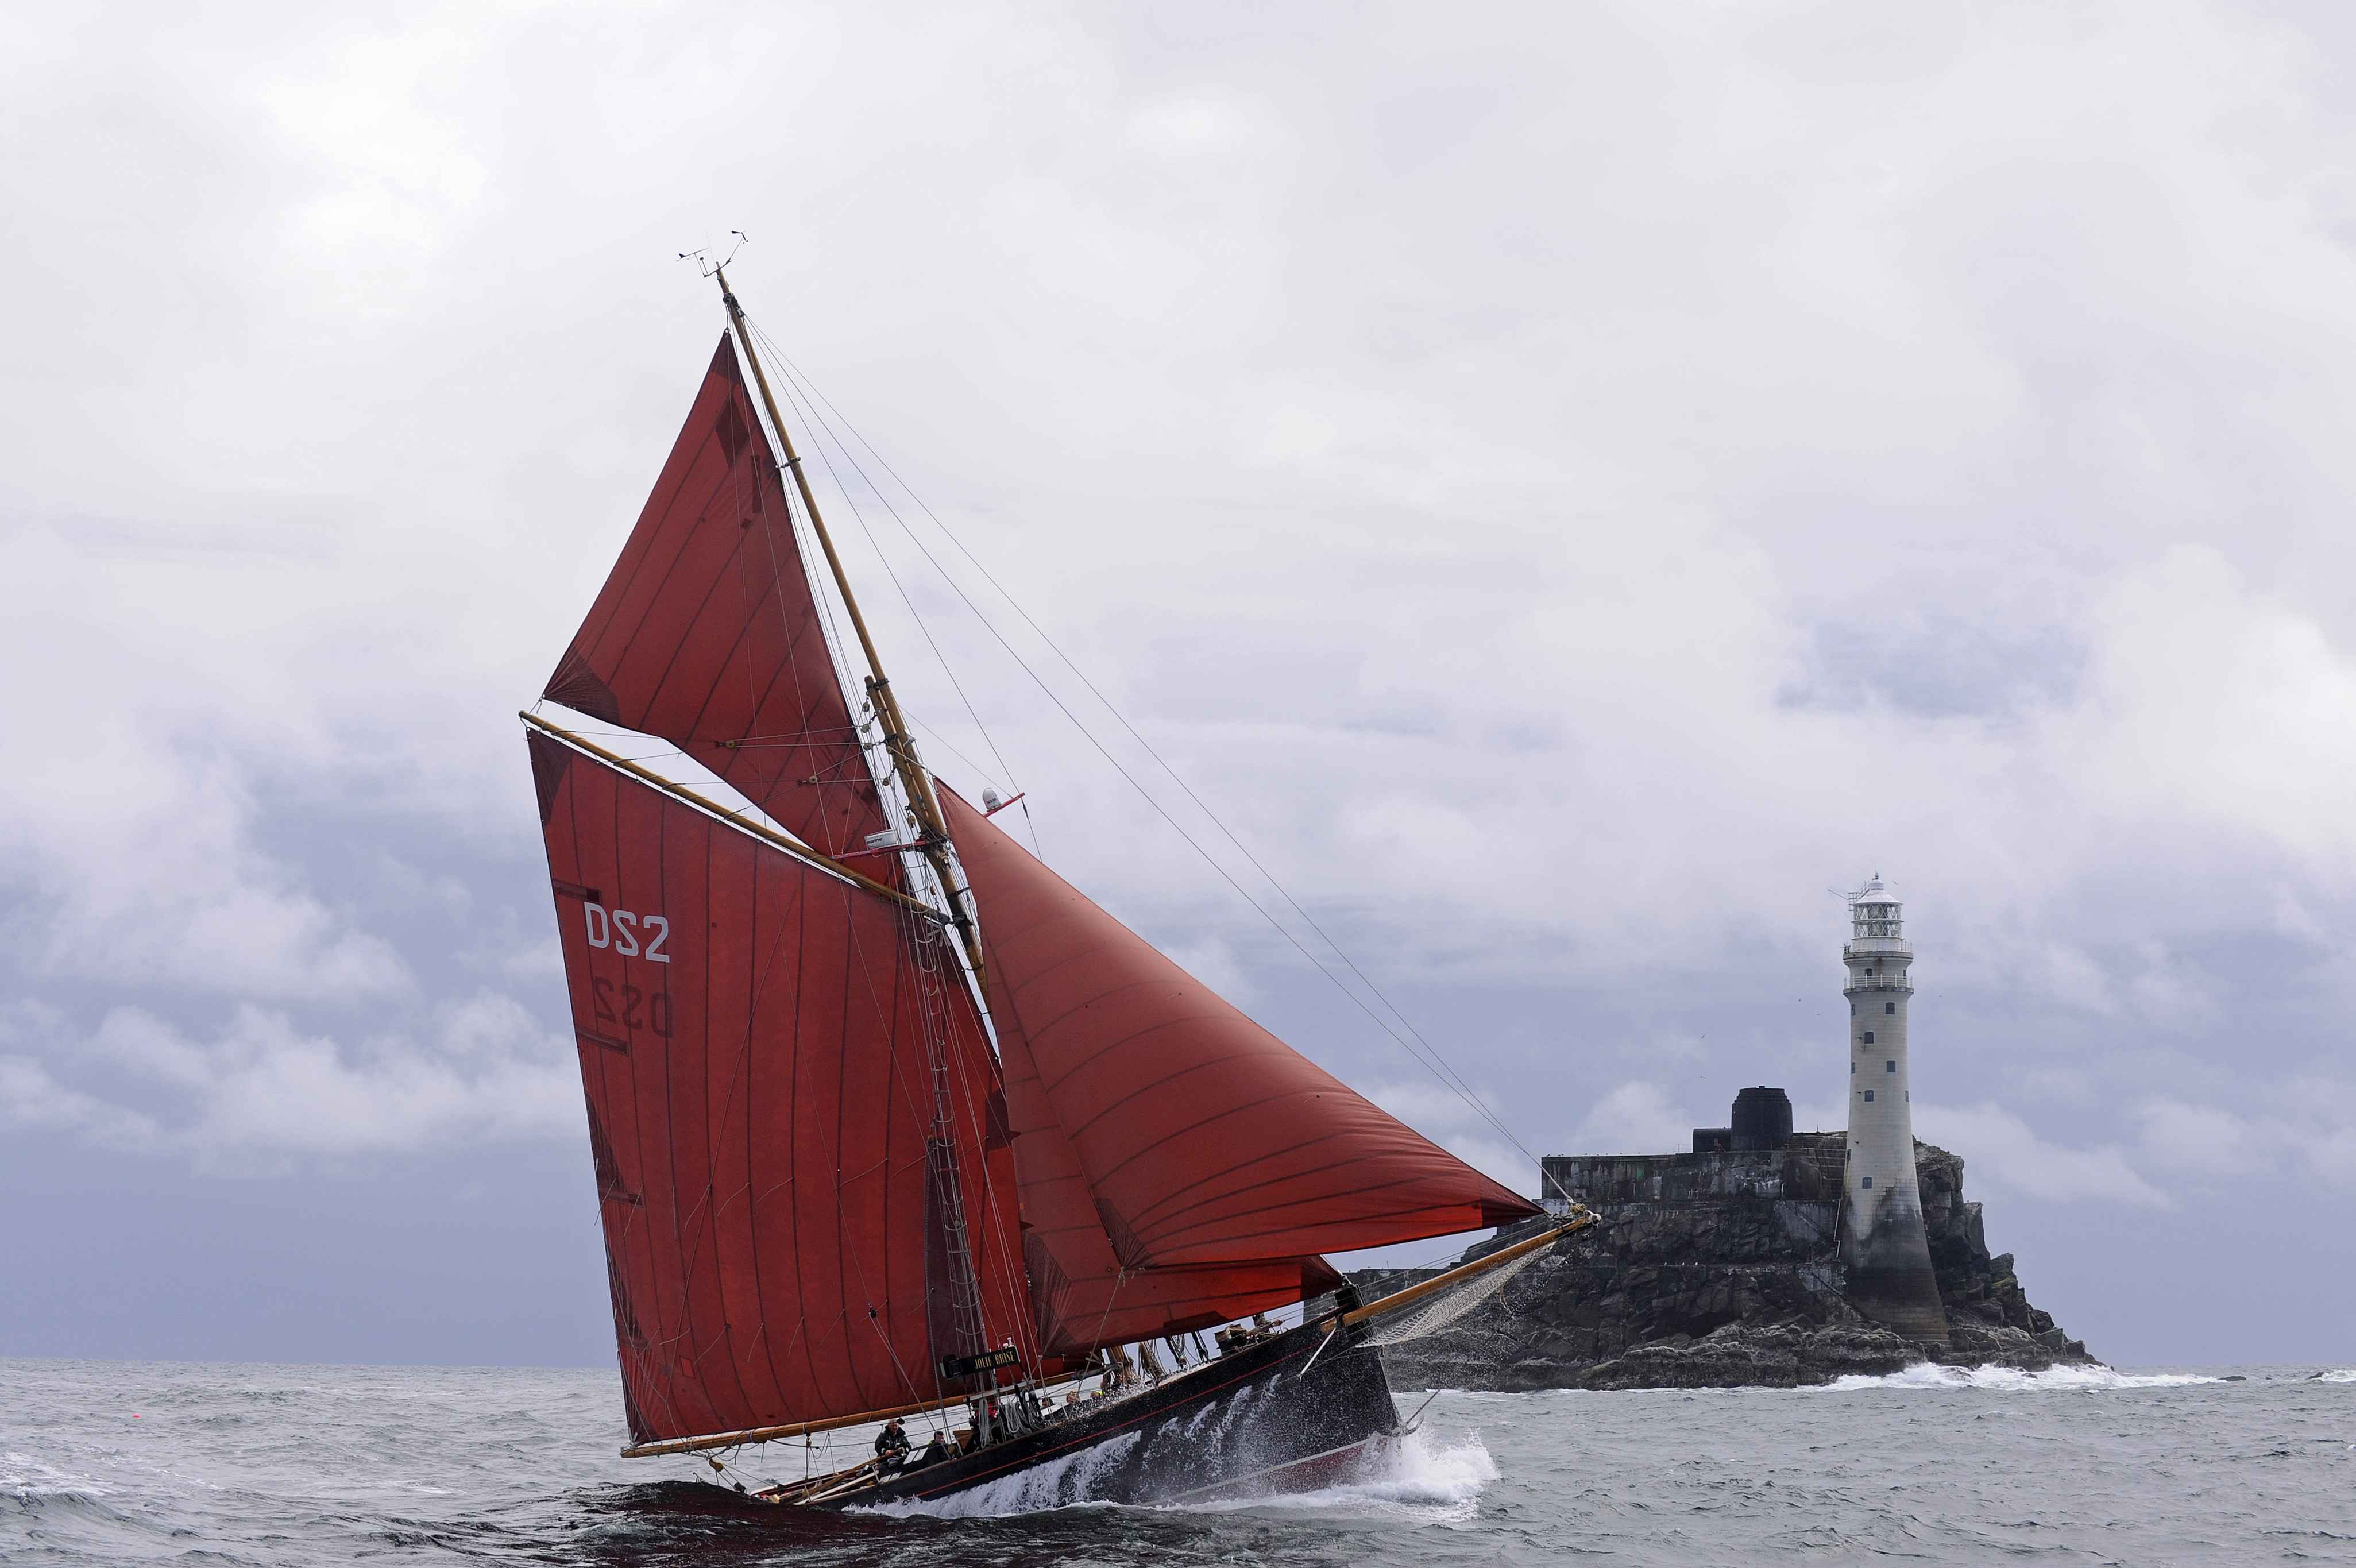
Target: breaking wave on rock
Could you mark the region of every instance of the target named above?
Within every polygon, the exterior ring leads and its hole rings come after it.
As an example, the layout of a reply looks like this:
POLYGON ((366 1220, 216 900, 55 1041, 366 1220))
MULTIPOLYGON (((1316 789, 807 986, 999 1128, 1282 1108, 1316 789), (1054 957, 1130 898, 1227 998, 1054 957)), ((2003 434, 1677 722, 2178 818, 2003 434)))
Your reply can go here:
POLYGON ((1966 1369, 1923 1361, 1884 1376, 1846 1375, 1808 1391, 1849 1391, 1870 1389, 1976 1389, 2011 1391, 2083 1391, 2172 1387, 2223 1381, 2218 1377, 2190 1374, 2125 1374, 2106 1366, 2058 1366, 2037 1372, 1993 1364, 1966 1369))

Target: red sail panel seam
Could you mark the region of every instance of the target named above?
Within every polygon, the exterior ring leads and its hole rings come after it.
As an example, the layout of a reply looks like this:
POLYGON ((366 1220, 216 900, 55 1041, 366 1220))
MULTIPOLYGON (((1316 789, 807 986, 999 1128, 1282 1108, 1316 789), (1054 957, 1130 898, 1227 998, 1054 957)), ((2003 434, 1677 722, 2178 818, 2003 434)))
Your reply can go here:
MULTIPOLYGON (((673 578, 682 570, 691 552, 693 537, 691 529, 682 533, 652 593, 648 595, 637 620, 626 637, 614 662, 617 665, 626 661, 665 598, 673 578)), ((682 637, 661 663, 661 674, 648 684, 651 691, 659 693, 668 684, 689 641, 682 637)), ((698 624, 722 585, 716 579, 697 602, 695 613, 683 618, 690 628, 698 624)), ((697 509, 698 517, 709 516, 712 499, 716 497, 723 481, 733 481, 733 466, 707 489, 703 504, 697 509)), ((744 647, 751 633, 749 623, 729 646, 731 652, 744 647)), ((717 444, 714 436, 707 434, 704 448, 717 444)), ((616 606, 616 618, 627 600, 626 595, 616 606)), ((728 660, 720 660, 720 668, 724 671, 728 660)), ((682 489, 686 481, 684 475, 681 481, 682 489)))

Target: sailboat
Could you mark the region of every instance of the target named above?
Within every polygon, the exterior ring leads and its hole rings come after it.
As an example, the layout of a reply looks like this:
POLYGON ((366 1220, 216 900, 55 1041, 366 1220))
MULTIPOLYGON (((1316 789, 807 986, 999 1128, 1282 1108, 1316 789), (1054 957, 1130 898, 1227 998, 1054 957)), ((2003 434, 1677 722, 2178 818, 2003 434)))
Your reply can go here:
POLYGON ((1316 1485, 1374 1456, 1403 1429, 1379 1353, 1380 1327, 1421 1303, 1428 1316, 1591 1220, 1580 1211, 1554 1218, 1408 1128, 1253 1022, 1056 875, 924 764, 723 267, 715 270, 728 321, 679 436, 610 575, 525 722, 583 1079, 632 1457, 701 1453, 723 1477, 747 1450, 896 1420, 935 1438, 822 1472, 737 1489, 766 1503, 827 1508, 937 1501, 991 1486, 1023 1507, 1094 1500, 1141 1503, 1316 1485), (1323 1255, 1533 1220, 1532 1234, 1407 1292, 1363 1303, 1323 1255), (597 742, 586 724, 665 743, 742 797, 733 808, 597 742), (1306 1302, 1300 1323, 1280 1328, 1269 1315, 1306 1302))

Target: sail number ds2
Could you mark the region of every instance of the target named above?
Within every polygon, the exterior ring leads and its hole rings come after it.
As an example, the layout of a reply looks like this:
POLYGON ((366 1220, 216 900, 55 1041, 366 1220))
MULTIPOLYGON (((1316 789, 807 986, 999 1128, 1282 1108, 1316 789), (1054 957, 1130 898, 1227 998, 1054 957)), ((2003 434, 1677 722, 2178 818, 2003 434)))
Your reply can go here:
POLYGON ((623 957, 642 956, 651 961, 668 963, 670 958, 661 950, 669 934, 669 920, 659 914, 639 915, 621 908, 609 911, 596 902, 583 903, 587 942, 592 948, 605 949, 609 945, 623 957), (642 931, 645 939, 642 952, 639 937, 642 931))
MULTIPOLYGON (((668 965, 672 960, 663 949, 670 934, 670 922, 665 916, 617 908, 609 909, 587 888, 579 889, 584 940, 590 948, 668 965)), ((649 991, 593 973, 588 979, 594 1017, 600 1025, 616 1026, 632 1034, 644 1027, 666 1041, 672 1036, 673 1015, 669 990, 649 991)), ((613 1037, 600 1029, 593 1036, 601 1042, 613 1037)))

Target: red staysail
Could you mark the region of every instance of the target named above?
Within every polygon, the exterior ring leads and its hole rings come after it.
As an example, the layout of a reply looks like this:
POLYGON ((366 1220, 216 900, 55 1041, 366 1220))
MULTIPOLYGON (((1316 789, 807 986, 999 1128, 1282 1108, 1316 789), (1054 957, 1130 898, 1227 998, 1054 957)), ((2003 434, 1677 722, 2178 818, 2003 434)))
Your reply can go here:
POLYGON ((669 739, 751 800, 789 832, 831 855, 856 851, 885 823, 830 650, 771 449, 748 397, 733 346, 724 336, 682 430, 625 549, 545 690, 545 696, 599 719, 669 739))
POLYGON ((1043 1348, 1049 1356, 1077 1358, 1098 1347, 1188 1332, 1282 1306, 1340 1285, 1341 1278, 1322 1258, 1312 1257, 1173 1268, 1121 1271, 1073 1149, 1053 1112, 1020 1028, 1009 1026, 1001 1010, 999 1034, 1016 1176, 1020 1189, 1026 1261, 1043 1348))
POLYGON ((858 1413, 957 1391, 938 1380, 938 1359, 1014 1342, 1033 1361, 1035 1350, 995 1067, 948 948, 930 923, 536 733, 530 737, 584 1083, 630 1429, 640 1442, 858 1413), (972 1260, 964 1272, 950 1255, 947 1176, 953 1177, 972 1260))
MULTIPOLYGON (((1010 1065, 1018 1036, 1035 1069, 1042 1100, 1065 1140, 1118 1264, 1133 1271, 1290 1260, 1505 1224, 1541 1211, 1410 1130, 1269 1034, 1066 884, 946 789, 942 806, 979 907, 991 978, 992 1014, 1010 1065)), ((1014 1149, 1026 1209, 1036 1196, 1060 1229, 1076 1206, 1053 1160, 1026 1158, 1026 1137, 1014 1149)))

